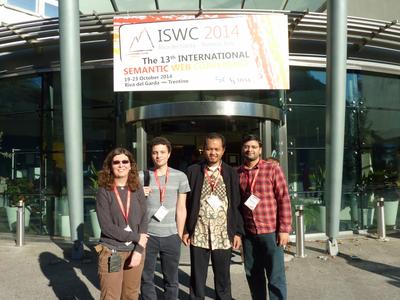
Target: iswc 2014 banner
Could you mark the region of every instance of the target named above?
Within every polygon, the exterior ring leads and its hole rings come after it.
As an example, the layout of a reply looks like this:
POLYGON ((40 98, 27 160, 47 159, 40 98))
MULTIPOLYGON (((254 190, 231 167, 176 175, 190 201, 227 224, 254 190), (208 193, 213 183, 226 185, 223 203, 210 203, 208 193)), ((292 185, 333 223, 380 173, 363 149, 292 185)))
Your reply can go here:
POLYGON ((114 91, 201 90, 272 89, 289 89, 288 43, 287 16, 278 14, 269 15, 203 15, 198 17, 192 16, 148 16, 114 17, 114 91))

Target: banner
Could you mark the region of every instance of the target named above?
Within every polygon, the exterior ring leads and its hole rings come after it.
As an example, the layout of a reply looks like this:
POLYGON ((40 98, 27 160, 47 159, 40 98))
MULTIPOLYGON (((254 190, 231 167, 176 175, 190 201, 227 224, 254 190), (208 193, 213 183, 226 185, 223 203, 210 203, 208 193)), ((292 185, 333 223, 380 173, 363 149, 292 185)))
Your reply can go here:
POLYGON ((208 90, 289 89, 288 34, 287 16, 280 14, 268 15, 206 15, 198 17, 192 16, 148 16, 114 17, 114 91, 149 91, 172 90, 208 90))

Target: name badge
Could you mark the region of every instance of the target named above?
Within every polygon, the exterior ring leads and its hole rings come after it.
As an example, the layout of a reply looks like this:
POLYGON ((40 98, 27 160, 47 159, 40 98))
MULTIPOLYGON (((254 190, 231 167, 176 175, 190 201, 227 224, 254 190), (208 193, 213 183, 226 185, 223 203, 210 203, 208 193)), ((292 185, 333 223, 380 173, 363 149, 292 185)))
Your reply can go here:
POLYGON ((207 202, 214 210, 218 209, 222 204, 222 203, 218 197, 219 196, 213 195, 212 195, 208 197, 207 202))
POLYGON ((255 208, 258 204, 260 200, 258 197, 252 194, 246 201, 244 204, 251 210, 254 210, 255 208))
POLYGON ((155 217, 160 223, 163 220, 168 213, 169 212, 167 208, 166 207, 162 205, 157 211, 154 215, 154 219, 155 217))
MULTIPOLYGON (((126 231, 131 232, 132 230, 129 225, 129 224, 123 229, 126 231)), ((128 246, 133 242, 131 241, 127 242, 125 242, 125 245, 128 246)))

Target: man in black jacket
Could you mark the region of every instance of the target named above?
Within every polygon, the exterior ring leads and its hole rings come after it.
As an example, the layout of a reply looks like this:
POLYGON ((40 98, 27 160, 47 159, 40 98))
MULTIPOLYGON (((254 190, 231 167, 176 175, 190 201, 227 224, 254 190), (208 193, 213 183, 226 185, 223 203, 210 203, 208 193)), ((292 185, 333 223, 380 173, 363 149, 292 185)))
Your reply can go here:
POLYGON ((205 161, 190 166, 186 172, 191 190, 187 198, 187 213, 186 228, 187 232, 183 237, 184 245, 190 245, 191 268, 190 299, 205 299, 205 288, 209 258, 211 257, 214 275, 216 299, 231 299, 230 262, 232 249, 239 249, 243 232, 243 221, 239 210, 240 200, 239 183, 237 174, 233 168, 221 161, 225 150, 225 138, 216 132, 207 135, 204 146, 205 161))

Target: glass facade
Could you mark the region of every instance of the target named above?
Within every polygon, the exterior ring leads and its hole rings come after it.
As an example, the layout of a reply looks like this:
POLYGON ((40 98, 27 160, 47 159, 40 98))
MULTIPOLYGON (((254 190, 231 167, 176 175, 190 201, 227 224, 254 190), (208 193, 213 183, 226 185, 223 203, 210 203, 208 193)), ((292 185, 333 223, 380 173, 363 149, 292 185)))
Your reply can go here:
MULTIPOLYGON (((89 221, 90 210, 94 207, 95 177, 107 152, 116 145, 124 145, 133 150, 134 131, 131 125, 125 125, 125 110, 131 107, 178 101, 226 100, 262 103, 281 107, 287 114, 288 175, 293 205, 300 203, 306 205, 305 214, 306 233, 323 232, 325 224, 324 215, 325 137, 326 74, 324 69, 304 67, 291 67, 291 89, 285 92, 285 99, 281 102, 279 91, 210 91, 113 93, 111 68, 103 68, 82 70, 82 84, 84 163, 82 167, 85 187, 84 205, 86 239, 95 235, 89 221)), ((68 207, 66 199, 66 192, 62 109, 59 72, 31 76, 24 76, 0 80, 0 232, 8 232, 15 228, 7 222, 6 207, 21 196, 25 198, 30 214, 28 233, 33 234, 68 236, 69 231, 62 226, 68 223, 68 207)), ((397 214, 400 182, 400 101, 400 76, 348 70, 347 78, 345 141, 342 206, 340 216, 340 230, 376 227, 374 207, 376 197, 384 197, 388 206, 393 213, 397 214)), ((169 121, 155 120, 145 126, 155 134, 184 134, 186 126, 200 126, 204 120, 169 121)), ((236 130, 257 132, 257 122, 236 119, 233 123, 228 119, 216 121, 227 133, 236 130)), ((274 128, 274 144, 278 144, 277 128, 274 128)), ((399 213, 397 219, 388 226, 399 225, 399 213)), ((235 147, 239 147, 239 141, 235 141, 235 147)), ((179 164, 179 156, 174 163, 179 164)), ((239 159, 232 155, 231 160, 239 159)), ((186 155, 182 147, 182 156, 186 155)))
POLYGON ((44 6, 44 14, 46 17, 50 17, 50 18, 54 17, 58 17, 58 6, 49 3, 45 3, 44 6))
POLYGON ((5 1, 7 5, 17 10, 23 9, 23 11, 42 16, 47 18, 58 17, 58 0, 8 0, 5 1))
POLYGON ((37 0, 7 0, 7 4, 20 8, 24 9, 31 12, 36 12, 37 8, 37 0))
MULTIPOLYGON (((396 76, 354 71, 348 71, 347 78, 344 157, 343 168, 343 191, 340 218, 340 230, 367 228, 374 225, 376 197, 384 197, 386 202, 387 225, 399 224, 398 207, 398 200, 400 196, 400 132, 397 120, 400 115, 399 105, 400 85, 400 77, 396 76)), ((291 89, 287 94, 287 111, 289 177, 290 187, 294 204, 300 203, 305 205, 305 223, 309 233, 323 230, 325 206, 323 193, 325 174, 325 94, 326 77, 324 70, 304 68, 291 69, 291 89)))

